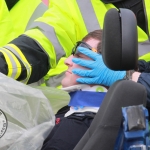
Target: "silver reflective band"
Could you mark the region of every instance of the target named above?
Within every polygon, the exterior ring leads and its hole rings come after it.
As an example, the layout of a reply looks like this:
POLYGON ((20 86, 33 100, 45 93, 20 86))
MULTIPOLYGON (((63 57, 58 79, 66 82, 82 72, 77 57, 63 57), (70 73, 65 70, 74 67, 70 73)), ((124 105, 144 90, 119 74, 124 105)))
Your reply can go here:
POLYGON ((97 29, 101 29, 101 28, 98 21, 96 17, 96 15, 93 8, 92 4, 90 0, 77 0, 77 3, 79 7, 81 13, 86 26, 88 32, 89 32, 93 31, 97 29))
POLYGON ((8 70, 11 69, 12 70, 12 74, 11 77, 15 79, 16 73, 17 75, 18 69, 16 63, 13 58, 11 54, 8 52, 6 52, 8 51, 2 48, 0 48, 0 50, 1 50, 6 53, 10 60, 12 65, 12 68, 8 68, 8 70))
MULTIPOLYGON (((65 56, 65 53, 56 36, 55 31, 53 27, 43 22, 39 22, 37 21, 33 23, 30 27, 31 28, 36 28, 40 29, 42 33, 46 36, 53 45, 55 49, 56 55, 56 61, 58 64, 59 59, 64 56, 65 56)), ((45 52, 47 53, 46 50, 45 52)))
POLYGON ((150 53, 150 43, 147 39, 147 41, 139 43, 138 44, 138 53, 139 57, 140 57, 148 53, 150 53))
POLYGON ((20 82, 24 83, 27 83, 29 79, 31 74, 31 70, 29 65, 24 61, 22 59, 18 52, 13 48, 9 46, 3 46, 8 49, 12 52, 18 57, 21 62, 22 60, 22 62, 24 65, 26 69, 27 73, 27 75, 26 79, 25 79, 20 82))
POLYGON ((39 17, 43 15, 45 11, 49 10, 48 9, 48 5, 47 7, 43 2, 41 2, 34 11, 31 17, 30 16, 30 20, 29 20, 25 30, 27 30, 31 27, 30 26, 34 21, 35 20, 39 17))

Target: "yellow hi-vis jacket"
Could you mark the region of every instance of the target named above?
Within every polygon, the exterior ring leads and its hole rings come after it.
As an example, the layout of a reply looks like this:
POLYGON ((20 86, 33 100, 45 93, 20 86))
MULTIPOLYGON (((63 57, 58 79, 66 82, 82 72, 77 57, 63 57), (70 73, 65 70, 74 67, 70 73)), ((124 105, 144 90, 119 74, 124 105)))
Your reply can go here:
MULTIPOLYGON (((9 66, 4 70, 0 68, 3 72, 9 76, 21 81, 25 83, 30 83, 38 81, 43 75, 45 75, 45 79, 48 86, 57 86, 60 82, 62 76, 61 75, 67 68, 63 63, 64 58, 70 56, 72 51, 72 48, 76 42, 82 39, 87 33, 97 29, 103 29, 103 22, 105 14, 110 8, 114 8, 113 4, 105 4, 99 0, 51 0, 50 3, 50 8, 45 12, 43 16, 37 19, 24 34, 13 41, 7 45, 0 49, 1 54, 0 58, 4 57, 6 61, 0 64, 5 63, 5 66, 9 66), (40 55, 36 56, 35 51, 42 54, 41 58, 40 55), (36 63, 34 65, 33 59, 36 59, 36 63), (41 66, 41 62, 46 64, 41 66), (48 67, 44 70, 43 66, 48 67), (46 54, 47 58, 43 55, 46 54), (38 68, 38 64, 40 64, 38 68), (56 76, 56 82, 55 78, 56 76)), ((148 37, 145 32, 138 27, 138 32, 139 50, 140 58, 148 58, 145 56, 149 55, 150 45, 149 47, 148 37)), ((150 12, 149 8, 150 2, 149 0, 145 0, 146 6, 147 17, 150 18, 150 12)), ((150 20, 148 19, 148 25, 150 20)))
POLYGON ((1 39, 0 42, 0 46, 3 46, 19 35, 23 33, 24 33, 25 30, 27 30, 32 22, 39 17, 42 16, 45 11, 48 10, 48 6, 47 6, 40 0, 19 0, 13 7, 10 11, 8 9, 6 3, 5 5, 5 0, 1 0, 0 3, 0 35, 1 39))
POLYGON ((1 0, 0 3, 0 46, 3 46, 7 43, 14 38, 13 21, 12 23, 11 17, 6 4, 5 1, 6 0, 1 0))
POLYGON ((11 19, 13 23, 13 27, 16 35, 15 35, 16 37, 21 34, 24 33, 25 30, 27 30, 32 22, 39 17, 41 17, 46 10, 48 10, 48 6, 47 6, 40 0, 19 0, 13 7, 10 11, 10 13, 11 19))
POLYGON ((144 0, 143 3, 144 9, 145 7, 145 14, 147 23, 147 27, 148 37, 145 35, 144 35, 143 30, 142 32, 140 28, 139 27, 138 32, 138 43, 139 41, 138 47, 139 59, 144 59, 146 61, 150 61, 150 1, 148 0, 144 0))

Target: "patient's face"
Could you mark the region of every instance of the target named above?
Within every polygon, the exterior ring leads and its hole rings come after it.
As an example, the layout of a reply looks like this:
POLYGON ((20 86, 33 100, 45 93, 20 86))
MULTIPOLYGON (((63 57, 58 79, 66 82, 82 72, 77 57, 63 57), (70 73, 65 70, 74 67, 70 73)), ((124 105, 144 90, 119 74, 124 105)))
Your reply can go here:
MULTIPOLYGON (((80 76, 73 74, 72 71, 73 69, 77 68, 81 69, 80 68, 87 70, 88 68, 83 67, 76 64, 72 62, 72 59, 75 58, 79 58, 87 60, 88 60, 92 59, 90 58, 85 55, 81 53, 77 53, 79 54, 72 55, 65 60, 65 64, 68 66, 68 70, 66 71, 65 76, 61 83, 62 83, 62 86, 65 87, 72 86, 80 83, 76 82, 76 79, 79 78, 80 78, 80 76)), ((85 42, 91 46, 91 47, 96 49, 99 42, 98 40, 94 39, 90 39, 87 41, 85 42)))

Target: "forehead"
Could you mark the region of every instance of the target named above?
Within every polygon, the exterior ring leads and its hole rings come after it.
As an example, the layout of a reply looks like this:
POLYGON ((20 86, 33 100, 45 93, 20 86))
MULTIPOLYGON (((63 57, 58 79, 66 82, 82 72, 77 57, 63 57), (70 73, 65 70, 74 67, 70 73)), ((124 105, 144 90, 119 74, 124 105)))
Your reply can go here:
POLYGON ((91 38, 86 41, 85 42, 91 46, 93 48, 97 48, 97 46, 100 41, 96 39, 91 38))

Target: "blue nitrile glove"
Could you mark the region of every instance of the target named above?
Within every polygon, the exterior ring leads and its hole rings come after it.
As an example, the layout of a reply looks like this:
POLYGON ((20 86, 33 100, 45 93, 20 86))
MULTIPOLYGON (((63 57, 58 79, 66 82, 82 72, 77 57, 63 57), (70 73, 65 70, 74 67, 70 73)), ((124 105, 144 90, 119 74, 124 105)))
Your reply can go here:
POLYGON ((73 73, 82 77, 84 78, 79 78, 78 77, 77 82, 81 83, 90 84, 99 84, 107 86, 111 86, 114 82, 125 77, 126 73, 126 71, 114 71, 107 68, 103 61, 102 56, 103 55, 94 52, 86 48, 80 47, 77 48, 78 52, 80 52, 92 59, 94 60, 86 60, 78 58, 73 58, 72 61, 77 64, 81 66, 89 68, 90 70, 77 69, 73 69, 73 73))

